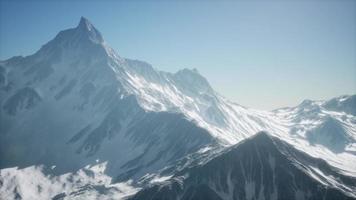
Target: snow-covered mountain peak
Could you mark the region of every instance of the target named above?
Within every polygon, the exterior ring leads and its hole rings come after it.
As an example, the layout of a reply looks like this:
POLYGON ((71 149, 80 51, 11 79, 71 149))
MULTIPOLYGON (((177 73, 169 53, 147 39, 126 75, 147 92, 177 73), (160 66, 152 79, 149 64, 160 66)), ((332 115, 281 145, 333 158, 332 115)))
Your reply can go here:
POLYGON ((356 95, 342 95, 344 96, 337 97, 323 103, 322 106, 327 109, 330 110, 334 111, 343 112, 348 113, 346 114, 356 115, 356 95))
POLYGON ((54 39, 50 41, 41 48, 35 55, 39 57, 38 59, 46 59, 50 61, 58 61, 62 59, 67 55, 74 57, 87 57, 97 59, 105 59, 109 55, 115 55, 114 51, 106 45, 103 38, 101 34, 87 19, 82 17, 79 23, 76 27, 64 30, 59 32, 54 39))
POLYGON ((77 27, 68 29, 60 32, 56 37, 55 40, 60 40, 64 42, 86 42, 90 41, 94 43, 100 44, 104 42, 104 40, 101 34, 87 18, 81 17, 80 21, 77 27))
POLYGON ((307 100, 304 100, 298 105, 295 107, 298 108, 300 110, 306 109, 310 109, 319 107, 322 103, 322 101, 314 101, 309 99, 305 99, 307 100))
POLYGON ((88 29, 86 30, 91 31, 92 27, 93 29, 94 27, 90 21, 86 18, 82 16, 80 19, 80 21, 78 25, 78 28, 88 29))
POLYGON ((200 93, 212 92, 213 90, 210 85, 208 81, 196 70, 198 69, 189 69, 185 68, 181 70, 180 70, 174 74, 175 79, 179 82, 182 86, 200 93))
POLYGON ((94 42, 100 43, 104 42, 103 38, 101 34, 93 25, 89 20, 83 17, 81 17, 80 21, 77 27, 76 26, 76 31, 86 35, 87 36, 94 42))
POLYGON ((174 74, 189 74, 193 76, 199 76, 205 79, 198 71, 196 68, 188 69, 190 68, 184 68, 179 70, 174 74))

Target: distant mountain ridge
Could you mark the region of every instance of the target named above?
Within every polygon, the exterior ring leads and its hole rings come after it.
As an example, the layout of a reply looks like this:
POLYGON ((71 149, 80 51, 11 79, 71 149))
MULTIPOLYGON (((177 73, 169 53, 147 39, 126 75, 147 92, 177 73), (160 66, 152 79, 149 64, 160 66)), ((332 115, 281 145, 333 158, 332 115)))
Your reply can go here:
POLYGON ((356 178, 344 176, 324 161, 320 159, 313 158, 295 149, 288 144, 263 132, 261 132, 241 142, 216 156, 210 160, 199 165, 189 165, 168 179, 159 183, 153 184, 149 187, 138 192, 132 199, 164 199, 168 200, 179 199, 183 200, 192 199, 219 200, 234 199, 318 199, 321 197, 324 199, 352 199, 356 198, 355 186, 356 184, 356 178))

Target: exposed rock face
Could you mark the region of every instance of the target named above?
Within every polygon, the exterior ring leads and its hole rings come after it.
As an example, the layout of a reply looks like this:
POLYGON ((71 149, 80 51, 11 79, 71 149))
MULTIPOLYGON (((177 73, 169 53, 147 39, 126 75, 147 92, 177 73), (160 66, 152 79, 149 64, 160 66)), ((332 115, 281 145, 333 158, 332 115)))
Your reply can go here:
POLYGON ((15 115, 23 110, 27 110, 31 109, 35 106, 41 101, 41 97, 39 95, 34 89, 29 87, 25 87, 25 88, 20 89, 17 91, 10 97, 6 100, 3 106, 3 110, 8 114, 11 115, 15 115))

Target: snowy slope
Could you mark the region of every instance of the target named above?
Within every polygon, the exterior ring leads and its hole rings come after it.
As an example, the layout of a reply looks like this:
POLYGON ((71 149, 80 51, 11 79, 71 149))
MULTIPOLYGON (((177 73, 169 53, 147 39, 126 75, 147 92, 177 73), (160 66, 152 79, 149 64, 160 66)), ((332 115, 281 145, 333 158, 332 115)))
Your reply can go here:
POLYGON ((214 91, 205 78, 200 75, 196 69, 191 70, 185 69, 179 71, 173 74, 156 70, 148 64, 140 61, 126 59, 130 66, 127 70, 127 77, 125 77, 124 85, 130 93, 136 95, 141 106, 147 110, 156 111, 160 111, 179 112, 193 120, 200 126, 206 129, 223 144, 230 145, 250 136, 261 130, 277 131, 282 131, 284 127, 274 120, 265 112, 244 107, 229 101, 214 91))
POLYGON ((41 166, 32 166, 24 169, 12 168, 4 169, 0 171, 0 180, 2 184, 0 188, 1 197, 8 199, 90 199, 121 199, 136 193, 140 188, 133 187, 130 182, 111 184, 112 177, 107 176, 104 172, 106 163, 93 166, 88 166, 74 173, 68 173, 58 176, 53 176, 51 173, 54 167, 48 168, 41 166))

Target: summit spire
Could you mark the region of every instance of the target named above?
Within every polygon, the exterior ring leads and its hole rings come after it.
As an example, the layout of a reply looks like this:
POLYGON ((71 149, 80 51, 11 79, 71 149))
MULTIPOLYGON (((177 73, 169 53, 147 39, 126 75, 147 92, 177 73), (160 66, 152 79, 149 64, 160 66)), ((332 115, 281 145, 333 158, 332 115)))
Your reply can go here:
POLYGON ((80 21, 77 27, 77 28, 81 28, 88 29, 90 31, 91 28, 93 28, 93 26, 90 21, 86 18, 82 16, 80 19, 80 21))
POLYGON ((91 41, 98 43, 102 43, 104 41, 103 38, 101 34, 88 19, 82 16, 78 25, 76 28, 76 30, 82 34, 87 35, 91 41))
POLYGON ((41 53, 48 54, 48 51, 61 51, 65 49, 69 50, 75 48, 80 48, 80 52, 86 52, 90 51, 103 52, 103 48, 104 40, 101 34, 87 18, 81 16, 79 23, 76 27, 64 30, 59 32, 54 39, 50 41, 42 47, 38 52, 41 53))

